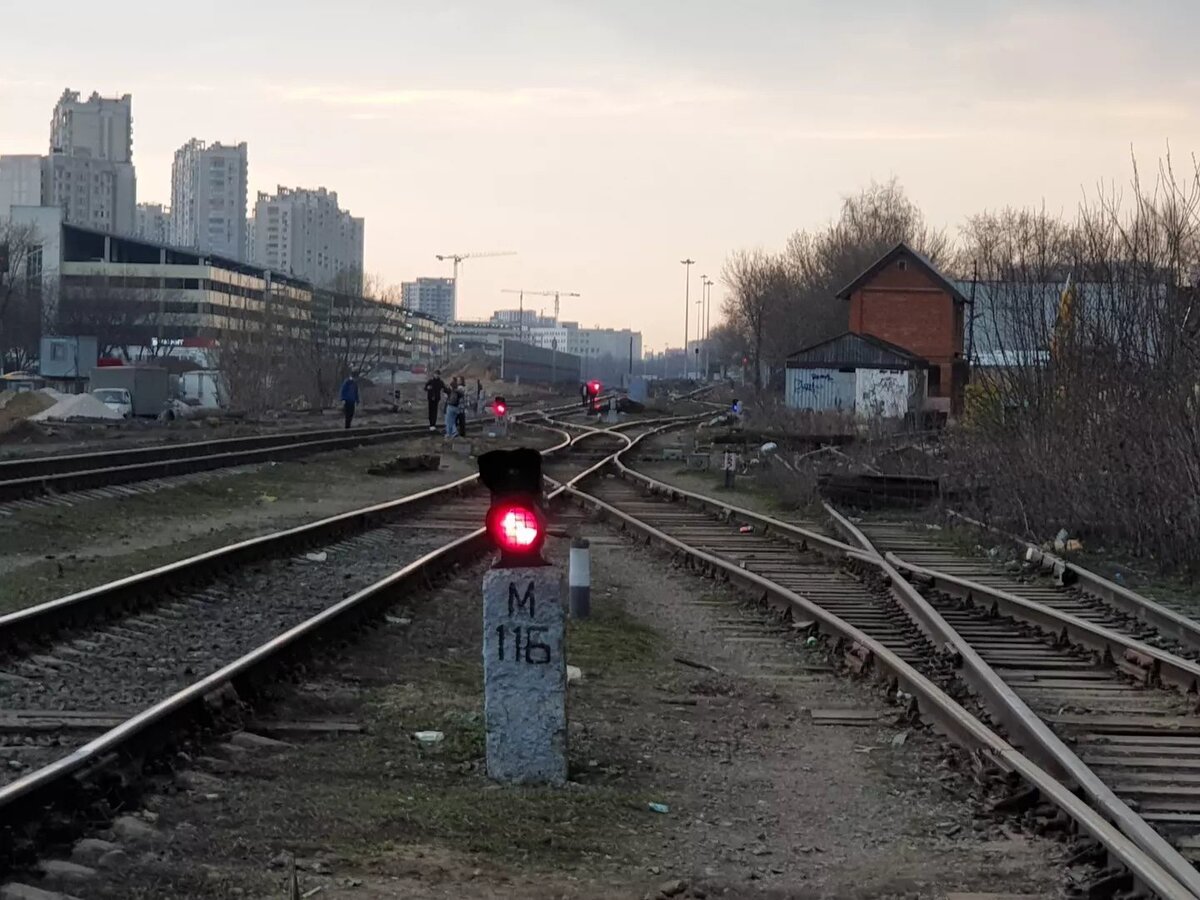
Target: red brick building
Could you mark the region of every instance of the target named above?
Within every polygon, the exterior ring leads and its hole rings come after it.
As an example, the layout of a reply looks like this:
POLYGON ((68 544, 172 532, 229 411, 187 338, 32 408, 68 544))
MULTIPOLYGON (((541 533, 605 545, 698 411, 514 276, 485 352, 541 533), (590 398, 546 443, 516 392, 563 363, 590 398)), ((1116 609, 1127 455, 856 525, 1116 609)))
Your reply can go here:
POLYGON ((949 412, 959 414, 968 371, 964 355, 964 308, 968 300, 929 260, 903 243, 899 243, 837 294, 838 299, 849 300, 849 330, 854 333, 872 335, 908 350, 931 363, 928 375, 928 397, 944 399, 942 405, 948 400, 949 412))

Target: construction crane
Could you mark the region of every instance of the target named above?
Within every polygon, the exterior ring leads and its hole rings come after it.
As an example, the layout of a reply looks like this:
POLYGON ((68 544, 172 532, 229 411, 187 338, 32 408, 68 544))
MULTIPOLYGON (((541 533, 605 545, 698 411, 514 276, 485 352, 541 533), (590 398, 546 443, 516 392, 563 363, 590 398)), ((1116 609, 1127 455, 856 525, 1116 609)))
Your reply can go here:
POLYGON ((523 299, 525 293, 536 294, 539 292, 529 291, 522 289, 502 289, 501 293, 515 294, 519 294, 519 305, 518 334, 519 338, 523 338, 524 328, 524 320, 523 311, 524 313, 523 299))
POLYGON ((554 315, 555 323, 558 323, 560 312, 560 297, 579 297, 582 295, 576 292, 556 291, 505 290, 506 293, 514 293, 527 294, 533 296, 554 297, 554 315))
POLYGON ((499 251, 497 252, 471 253, 457 254, 436 254, 436 259, 440 261, 452 260, 453 264, 453 273, 452 277, 456 282, 459 266, 464 260, 517 255, 515 251, 499 251))

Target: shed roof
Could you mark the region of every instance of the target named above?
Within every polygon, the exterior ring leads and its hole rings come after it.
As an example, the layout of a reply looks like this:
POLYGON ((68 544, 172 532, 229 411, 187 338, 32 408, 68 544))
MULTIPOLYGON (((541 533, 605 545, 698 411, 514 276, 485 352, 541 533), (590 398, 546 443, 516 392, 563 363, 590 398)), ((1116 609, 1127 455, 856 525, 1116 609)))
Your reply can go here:
POLYGON ((928 361, 904 348, 869 334, 846 332, 837 336, 796 351, 788 356, 786 362, 787 368, 858 368, 907 369, 928 368, 928 361))
POLYGON ((928 258, 901 241, 858 276, 835 295, 839 299, 849 299, 852 293, 901 256, 908 256, 957 302, 966 303, 967 299, 955 284, 945 277, 928 258))

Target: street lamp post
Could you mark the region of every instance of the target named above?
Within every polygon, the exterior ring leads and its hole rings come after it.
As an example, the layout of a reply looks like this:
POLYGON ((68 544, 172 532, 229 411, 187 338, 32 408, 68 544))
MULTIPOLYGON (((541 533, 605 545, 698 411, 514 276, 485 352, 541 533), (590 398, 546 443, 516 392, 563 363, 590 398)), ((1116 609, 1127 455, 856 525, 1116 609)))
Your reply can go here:
POLYGON ((715 282, 710 279, 706 279, 704 283, 705 295, 704 318, 704 369, 706 381, 710 376, 710 353, 709 349, 710 341, 710 324, 711 298, 711 288, 715 282))
POLYGON ((689 258, 680 261, 685 267, 685 339, 683 345, 683 377, 686 382, 688 375, 688 359, 687 348, 689 333, 690 291, 690 267, 696 262, 689 258))

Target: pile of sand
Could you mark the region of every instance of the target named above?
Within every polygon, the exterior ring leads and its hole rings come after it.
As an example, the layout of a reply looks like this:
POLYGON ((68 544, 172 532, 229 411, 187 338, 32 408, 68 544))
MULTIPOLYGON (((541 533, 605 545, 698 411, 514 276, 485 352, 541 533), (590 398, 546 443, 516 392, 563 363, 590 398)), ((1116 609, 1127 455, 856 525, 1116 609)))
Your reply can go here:
POLYGON ((53 406, 61 395, 54 391, 44 390, 18 393, 10 391, 0 392, 0 432, 6 431, 15 425, 53 406))
POLYGON ((92 395, 87 393, 73 395, 63 395, 54 405, 28 417, 33 421, 69 421, 78 420, 95 421, 122 420, 123 416, 92 395))

